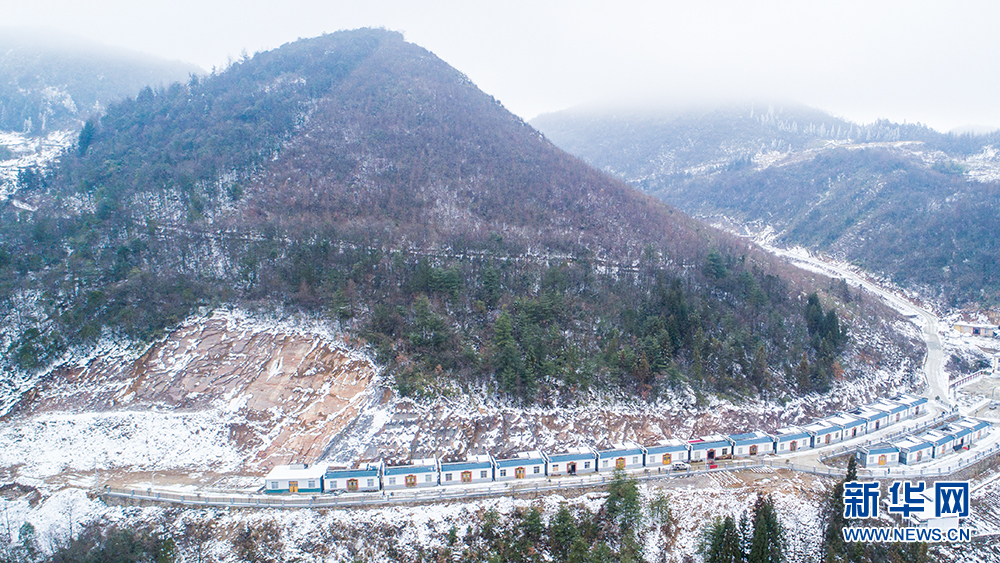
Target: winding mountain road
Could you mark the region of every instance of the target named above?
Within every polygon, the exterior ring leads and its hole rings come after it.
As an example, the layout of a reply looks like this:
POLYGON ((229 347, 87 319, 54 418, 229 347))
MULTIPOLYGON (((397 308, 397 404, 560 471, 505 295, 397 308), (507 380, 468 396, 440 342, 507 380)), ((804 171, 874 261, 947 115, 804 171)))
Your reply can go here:
POLYGON ((784 249, 773 247, 758 241, 761 246, 770 252, 801 268, 836 278, 842 278, 852 285, 879 296, 886 304, 914 321, 917 325, 922 327, 922 336, 927 348, 923 369, 928 386, 922 395, 932 401, 936 399, 946 406, 950 406, 949 379, 942 369, 943 350, 938 330, 938 317, 932 312, 918 306, 888 289, 874 283, 861 275, 846 264, 826 261, 811 255, 804 248, 784 249))

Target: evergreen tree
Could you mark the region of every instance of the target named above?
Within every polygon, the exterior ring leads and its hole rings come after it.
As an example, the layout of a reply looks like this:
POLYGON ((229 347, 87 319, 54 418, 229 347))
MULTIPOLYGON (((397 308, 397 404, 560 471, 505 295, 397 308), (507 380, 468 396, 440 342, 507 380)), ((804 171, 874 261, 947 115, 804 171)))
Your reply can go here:
POLYGON ((784 531, 775 511, 772 497, 758 495, 753 510, 753 530, 749 553, 747 559, 748 563, 780 563, 784 558, 784 531))
POLYGON ((579 532, 576 520, 564 502, 562 504, 550 523, 548 532, 550 547, 550 551, 554 561, 562 563, 569 561, 571 551, 572 547, 579 537, 579 532))

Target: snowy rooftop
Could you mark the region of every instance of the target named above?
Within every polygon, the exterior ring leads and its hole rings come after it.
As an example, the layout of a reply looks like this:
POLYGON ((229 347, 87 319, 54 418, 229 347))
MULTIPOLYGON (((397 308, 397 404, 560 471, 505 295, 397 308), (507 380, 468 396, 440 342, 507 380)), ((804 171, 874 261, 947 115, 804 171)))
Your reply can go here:
POLYGON ((317 479, 325 475, 328 467, 324 465, 307 466, 303 464, 297 464, 293 465, 281 465, 277 466, 269 472, 265 478, 267 480, 286 480, 309 479, 317 479))

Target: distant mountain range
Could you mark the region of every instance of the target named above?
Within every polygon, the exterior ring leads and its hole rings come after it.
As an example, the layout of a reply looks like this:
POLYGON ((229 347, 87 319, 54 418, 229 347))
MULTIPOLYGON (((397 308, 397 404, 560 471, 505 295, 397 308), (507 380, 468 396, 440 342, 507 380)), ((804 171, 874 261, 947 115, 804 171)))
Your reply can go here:
POLYGON ((197 66, 176 61, 167 61, 143 54, 70 37, 57 36, 52 32, 14 28, 0 28, 0 130, 36 135, 62 129, 79 129, 87 118, 100 113, 109 103, 134 95, 147 86, 156 87, 187 79, 190 74, 204 74, 197 66))
POLYGON ((532 123, 562 148, 650 193, 697 215, 734 220, 755 230, 775 228, 777 242, 801 245, 838 255, 953 306, 968 303, 995 304, 1000 296, 1000 251, 997 240, 1000 169, 1000 134, 942 134, 923 126, 882 121, 867 125, 853 124, 808 107, 791 104, 748 104, 719 107, 619 112, 606 109, 579 109, 541 116, 532 123))
POLYGON ((77 143, 51 167, 24 170, 12 197, 0 210, 0 275, 4 360, 10 373, 32 372, 108 336, 148 342, 199 308, 236 303, 243 307, 300 310, 341 324, 368 343, 403 394, 452 393, 459 385, 483 385, 528 402, 561 402, 595 386, 649 397, 681 388, 733 396, 778 397, 827 389, 838 379, 857 377, 918 352, 883 327, 895 317, 840 285, 793 269, 745 242, 700 223, 563 152, 444 62, 395 33, 362 29, 298 41, 235 63, 224 72, 152 89, 111 105, 82 129, 77 143), (882 335, 865 341, 851 340, 850 332, 882 335))

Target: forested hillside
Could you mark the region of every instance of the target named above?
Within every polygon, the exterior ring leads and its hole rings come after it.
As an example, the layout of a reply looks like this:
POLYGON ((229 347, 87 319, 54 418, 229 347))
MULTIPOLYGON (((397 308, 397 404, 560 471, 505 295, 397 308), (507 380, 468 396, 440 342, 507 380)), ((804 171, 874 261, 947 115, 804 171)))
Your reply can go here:
POLYGON ((534 123, 563 148, 690 213, 705 216, 720 216, 759 228, 774 227, 780 242, 805 246, 836 254, 953 306, 974 302, 990 306, 1000 298, 1000 252, 994 234, 1000 221, 1000 160, 996 148, 1000 143, 1000 135, 943 135, 923 126, 879 122, 861 127, 804 107, 747 105, 706 110, 617 114, 613 112, 569 111, 538 118, 534 123))
POLYGON ((194 65, 157 59, 143 54, 108 47, 74 38, 58 37, 48 32, 7 28, 0 30, 0 130, 37 135, 60 129, 78 129, 87 118, 97 113, 109 103, 137 93, 144 87, 161 85, 186 79, 189 74, 203 72, 194 65))
MULTIPOLYGON (((238 61, 225 71, 152 90, 113 105, 83 128, 77 144, 52 167, 22 172, 17 193, 0 211, 0 281, 7 374, 31 373, 104 337, 145 341, 161 334, 197 308, 229 304, 273 310, 302 310, 340 324, 369 343, 404 394, 448 393, 463 385, 483 385, 527 402, 567 400, 594 386, 653 396, 671 387, 688 385, 700 392, 777 397, 828 389, 835 380, 861 372, 842 356, 853 329, 881 331, 888 318, 840 285, 802 275, 747 244, 704 225, 565 154, 434 55, 385 30, 357 30, 300 41, 238 61)), ((867 359, 873 361, 887 350, 868 350, 867 359)))

